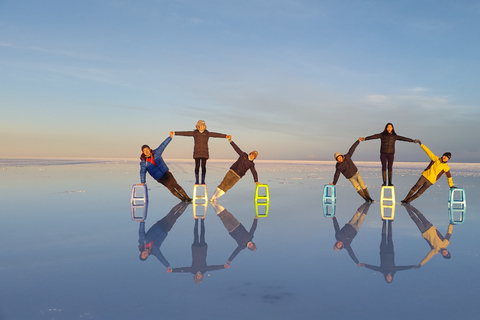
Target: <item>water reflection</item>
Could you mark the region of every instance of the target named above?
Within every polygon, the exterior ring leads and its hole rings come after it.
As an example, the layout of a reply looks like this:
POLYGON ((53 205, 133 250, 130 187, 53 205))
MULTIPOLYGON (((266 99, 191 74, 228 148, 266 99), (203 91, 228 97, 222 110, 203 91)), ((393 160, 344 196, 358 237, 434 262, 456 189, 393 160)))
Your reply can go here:
POLYGON ((392 228, 393 222, 392 220, 383 220, 382 227, 380 250, 380 266, 371 265, 366 263, 361 263, 360 266, 382 273, 387 283, 392 283, 394 277, 396 272, 410 269, 419 267, 415 265, 401 266, 395 266, 395 256, 394 249, 392 228))
POLYGON ((254 217, 252 225, 249 231, 235 218, 233 214, 228 211, 222 206, 216 202, 212 202, 212 206, 228 232, 231 237, 237 242, 237 246, 228 259, 226 265, 228 268, 230 264, 241 251, 248 247, 249 251, 256 251, 258 246, 252 241, 257 227, 258 217, 256 216, 254 217))
POLYGON ((356 256, 351 246, 351 244, 358 232, 367 214, 371 204, 370 202, 365 202, 357 209, 352 218, 344 227, 340 229, 337 218, 333 216, 333 223, 335 231, 335 235, 336 241, 334 245, 334 250, 339 251, 343 249, 347 250, 348 253, 351 258, 357 265, 361 266, 359 261, 356 256))
POLYGON ((194 230, 194 240, 192 246, 192 265, 188 267, 173 268, 171 272, 178 273, 192 273, 194 282, 198 284, 203 283, 204 275, 207 271, 211 271, 223 269, 228 266, 221 264, 223 265, 207 265, 207 252, 208 246, 205 240, 205 219, 195 219, 194 230), (200 220, 200 235, 199 232, 199 228, 198 226, 200 220))
POLYGON ((171 271, 170 264, 159 249, 177 220, 183 213, 189 204, 190 203, 182 202, 172 208, 168 214, 163 218, 155 223, 146 233, 145 230, 145 221, 141 220, 139 227, 139 241, 140 260, 145 261, 150 255, 154 255, 167 269, 168 273, 171 271))
POLYGON ((447 232, 445 236, 442 235, 438 229, 429 222, 421 212, 410 204, 406 204, 404 205, 410 217, 416 225, 421 233, 423 237, 427 242, 431 249, 425 257, 419 264, 419 267, 423 265, 427 262, 435 255, 439 253, 446 259, 450 259, 451 255, 447 248, 450 243, 449 239, 450 239, 452 233, 453 227, 452 223, 449 224, 447 232))

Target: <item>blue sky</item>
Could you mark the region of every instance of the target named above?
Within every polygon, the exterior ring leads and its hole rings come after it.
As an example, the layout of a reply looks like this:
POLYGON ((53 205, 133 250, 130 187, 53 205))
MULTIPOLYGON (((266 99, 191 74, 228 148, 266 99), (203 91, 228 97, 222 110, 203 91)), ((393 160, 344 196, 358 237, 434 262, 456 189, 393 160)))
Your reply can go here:
MULTIPOLYGON (((260 159, 333 160, 334 152, 345 152, 358 137, 381 132, 387 122, 394 122, 397 134, 419 139, 437 155, 451 150, 455 162, 477 162, 480 158, 480 94, 478 88, 480 69, 480 5, 478 1, 254 1, 104 1, 82 0, 0 1, 0 157, 88 157, 137 158, 142 144, 159 145, 171 130, 193 130, 198 119, 206 120, 208 130, 230 134, 244 151, 258 149, 260 159)), ((165 158, 192 158, 192 138, 176 136, 165 152, 165 158)), ((397 161, 429 161, 418 145, 397 142, 397 161)), ((358 160, 379 160, 379 140, 360 143, 354 158, 358 160)), ((225 140, 215 139, 210 142, 211 158, 229 159, 237 156, 225 140)))

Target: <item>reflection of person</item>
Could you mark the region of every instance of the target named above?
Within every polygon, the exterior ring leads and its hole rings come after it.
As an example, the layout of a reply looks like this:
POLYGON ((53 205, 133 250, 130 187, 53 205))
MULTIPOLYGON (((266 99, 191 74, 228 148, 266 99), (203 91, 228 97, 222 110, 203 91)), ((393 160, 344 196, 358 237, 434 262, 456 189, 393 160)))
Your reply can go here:
POLYGON ((392 232, 392 221, 388 219, 388 237, 387 234, 387 221, 383 219, 382 233, 382 237, 380 247, 380 266, 375 266, 368 264, 361 263, 360 267, 365 267, 372 270, 380 272, 384 275, 385 280, 388 284, 392 282, 395 274, 398 271, 408 270, 409 269, 416 268, 416 265, 402 266, 396 266, 394 258, 395 258, 393 241, 392 232))
POLYGON ((229 212, 223 207, 217 203, 213 203, 212 205, 216 211, 217 215, 221 220, 227 230, 232 238, 236 241, 238 245, 237 247, 230 256, 227 261, 226 267, 229 267, 231 261, 243 250, 248 247, 248 249, 252 251, 256 251, 257 247, 253 240, 255 231, 256 231, 258 218, 255 217, 252 225, 249 231, 229 212))
POLYGON ((146 181, 146 171, 158 182, 162 184, 169 189, 172 194, 183 201, 189 201, 191 200, 181 186, 177 182, 169 170, 162 157, 163 152, 172 139, 171 135, 165 139, 157 149, 153 150, 147 145, 142 145, 142 152, 140 166, 140 177, 142 186, 146 181))
POLYGON ((376 139, 381 139, 380 158, 382 166, 382 170, 383 186, 387 186, 387 162, 388 164, 388 185, 393 187, 392 178, 393 166, 395 150, 395 143, 397 140, 409 142, 415 142, 415 140, 401 136, 396 134, 392 123, 387 123, 383 132, 365 137, 366 138, 359 138, 363 141, 366 141, 376 139))
POLYGON ((253 151, 248 154, 244 152, 229 138, 230 143, 234 149, 239 155, 239 157, 236 162, 232 165, 222 181, 209 201, 215 201, 235 185, 245 174, 249 169, 253 176, 255 184, 259 184, 258 179, 257 173, 255 167, 254 161, 258 155, 258 151, 253 151))
POLYGON ((209 158, 209 154, 208 143, 209 138, 225 138, 229 137, 225 134, 210 132, 206 129, 206 125, 204 120, 199 120, 196 125, 196 130, 192 131, 175 131, 174 134, 178 136, 193 136, 194 140, 194 148, 193 157, 195 160, 195 174, 196 184, 199 184, 199 170, 201 165, 202 171, 201 184, 205 184, 206 167, 206 163, 209 158))
POLYGON ((422 175, 406 196, 404 200, 400 201, 403 203, 409 203, 421 195, 441 177, 444 171, 448 181, 450 188, 454 187, 452 178, 449 167, 447 163, 451 157, 451 153, 449 152, 444 153, 441 158, 438 157, 434 154, 424 145, 419 142, 420 146, 427 154, 430 157, 431 161, 427 167, 423 172, 422 175))
POLYGON ((334 157, 337 162, 333 182, 329 185, 336 185, 340 174, 341 173, 350 181, 357 191, 360 196, 367 201, 372 202, 374 201, 370 196, 366 186, 357 168, 351 158, 356 148, 360 142, 360 138, 351 146, 347 154, 343 155, 338 152, 334 154, 334 157))
POLYGON ((366 202, 361 205, 357 210, 350 221, 344 227, 340 229, 337 219, 334 216, 333 221, 336 241, 334 245, 334 250, 339 251, 343 249, 347 250, 348 254, 356 264, 360 266, 359 260, 357 259, 351 246, 351 244, 357 234, 359 229, 363 222, 369 210, 370 204, 366 202))
POLYGON ((158 221, 145 233, 145 222, 141 220, 139 230, 139 239, 140 261, 145 261, 150 255, 154 255, 167 269, 171 273, 170 265, 161 252, 160 247, 175 223, 185 210, 188 205, 188 203, 181 202, 173 207, 169 213, 165 217, 158 221))
POLYGON ((425 218, 423 214, 414 207, 412 205, 406 204, 405 207, 412 220, 414 221, 418 228, 429 245, 431 249, 429 253, 425 257, 419 264, 419 267, 423 265, 439 252, 446 259, 450 259, 451 255, 447 248, 450 243, 450 239, 452 232, 453 228, 453 224, 449 223, 447 234, 444 236, 425 218))
POLYGON ((201 232, 199 237, 198 230, 198 219, 195 219, 194 234, 194 241, 192 245, 192 265, 189 267, 172 268, 172 272, 177 272, 182 273, 186 272, 194 274, 193 279, 195 283, 199 284, 203 281, 205 272, 217 270, 226 268, 223 264, 221 265, 216 265, 208 266, 206 260, 208 246, 205 240, 205 232, 204 219, 200 219, 201 223, 201 232))

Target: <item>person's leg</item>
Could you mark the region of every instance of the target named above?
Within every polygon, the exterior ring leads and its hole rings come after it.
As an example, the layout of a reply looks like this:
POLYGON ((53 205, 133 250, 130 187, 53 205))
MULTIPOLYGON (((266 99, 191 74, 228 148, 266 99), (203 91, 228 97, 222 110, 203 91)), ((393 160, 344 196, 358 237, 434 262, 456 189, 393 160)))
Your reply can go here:
POLYGON ((194 159, 195 161, 195 170, 194 168, 195 176, 195 184, 199 184, 199 172, 200 162, 200 158, 196 158, 194 159))
POLYGON ((364 194, 367 201, 372 202, 374 202, 374 200, 370 197, 369 192, 366 186, 366 185, 363 180, 362 176, 357 171, 356 176, 357 180, 359 185, 363 191, 364 194))
POLYGON ((240 224, 240 223, 231 213, 226 210, 224 210, 217 214, 217 215, 221 220, 228 232, 231 232, 237 228, 240 224))
POLYGON ((194 232, 194 239, 193 246, 199 246, 200 240, 199 242, 198 227, 198 219, 195 219, 194 232))
POLYGON ((422 175, 418 180, 415 185, 411 188, 409 192, 404 199, 404 200, 400 201, 403 203, 407 203, 409 202, 409 198, 427 181, 429 181, 422 175))
POLYGON ((405 207, 409 215, 416 225, 419 230, 422 234, 427 230, 428 230, 424 224, 417 216, 413 211, 410 205, 406 205, 405 207))
POLYGON ((387 155, 384 153, 380 153, 380 157, 382 168, 382 179, 383 181, 382 186, 386 186, 387 185, 386 178, 387 159, 387 155))
POLYGON ((191 199, 186 193, 180 185, 179 186, 173 175, 170 171, 168 171, 158 181, 159 182, 168 188, 172 194, 178 198, 183 201, 190 201, 191 199))
POLYGON ((201 170, 202 168, 201 184, 205 184, 206 170, 206 165, 207 159, 205 158, 201 158, 201 170))
POLYGON ((205 238, 205 226, 204 224, 205 220, 203 219, 201 219, 201 226, 200 241, 200 245, 206 245, 205 238))
POLYGON ((388 154, 387 159, 388 167, 388 184, 389 186, 393 186, 393 179, 392 181, 393 175, 393 170, 394 154, 388 154))
POLYGON ((357 172, 354 176, 349 179, 353 186, 356 190, 359 195, 366 201, 368 201, 368 199, 364 193, 358 182, 357 177, 357 172))
POLYGON ((223 180, 217 188, 214 194, 211 198, 210 200, 211 202, 215 201, 224 194, 237 183, 240 179, 240 178, 234 171, 230 169, 225 176, 223 180))
POLYGON ((428 181, 426 181, 416 193, 408 198, 407 201, 410 202, 411 202, 423 194, 432 184, 428 181))

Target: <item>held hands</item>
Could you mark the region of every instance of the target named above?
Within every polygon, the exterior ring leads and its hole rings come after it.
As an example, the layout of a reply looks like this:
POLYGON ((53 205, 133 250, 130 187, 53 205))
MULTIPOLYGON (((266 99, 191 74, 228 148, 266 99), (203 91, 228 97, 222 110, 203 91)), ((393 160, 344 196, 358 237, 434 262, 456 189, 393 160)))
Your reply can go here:
POLYGON ((231 135, 227 135, 226 138, 227 138, 230 143, 231 141, 232 136, 231 135))
POLYGON ((357 140, 361 141, 365 141, 365 138, 363 137, 359 137, 359 139, 357 140))
POLYGON ((414 142, 415 143, 417 143, 421 145, 422 144, 420 140, 419 139, 415 139, 414 142))
POLYGON ((172 137, 176 134, 175 133, 174 131, 170 131, 169 135, 170 133, 170 137, 172 137))
POLYGON ((171 267, 169 266, 167 269, 167 273, 171 273, 172 271, 171 267))
POLYGON ((230 268, 230 261, 226 261, 228 262, 224 265, 224 268, 230 268))
POLYGON ((358 267, 360 267, 360 268, 365 266, 365 264, 363 263, 358 263, 358 267))

